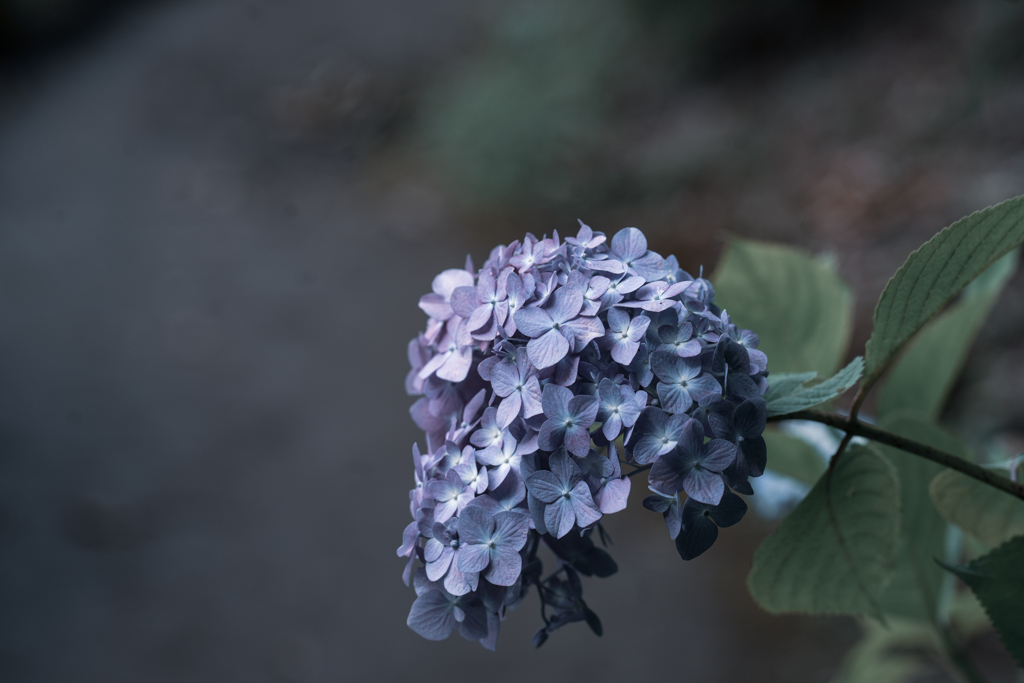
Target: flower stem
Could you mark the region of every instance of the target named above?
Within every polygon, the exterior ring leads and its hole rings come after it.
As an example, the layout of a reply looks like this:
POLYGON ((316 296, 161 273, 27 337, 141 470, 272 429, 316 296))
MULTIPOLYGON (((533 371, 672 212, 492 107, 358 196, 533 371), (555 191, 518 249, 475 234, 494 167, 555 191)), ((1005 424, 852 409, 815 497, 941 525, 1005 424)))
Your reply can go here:
POLYGON ((848 418, 838 414, 815 410, 803 410, 784 415, 770 417, 768 421, 777 421, 793 419, 816 421, 844 431, 849 436, 859 436, 891 446, 957 471, 967 476, 1024 500, 1024 485, 1001 476, 970 461, 894 433, 861 422, 854 417, 848 418))
POLYGON ((627 477, 631 477, 635 475, 648 470, 653 466, 649 464, 647 465, 641 466, 631 471, 626 474, 627 477))

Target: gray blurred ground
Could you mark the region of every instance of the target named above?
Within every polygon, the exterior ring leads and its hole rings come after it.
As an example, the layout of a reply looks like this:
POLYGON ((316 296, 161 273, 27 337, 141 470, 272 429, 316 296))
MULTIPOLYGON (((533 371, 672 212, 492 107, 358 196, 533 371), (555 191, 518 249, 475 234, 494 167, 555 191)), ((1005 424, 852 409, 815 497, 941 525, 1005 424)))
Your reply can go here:
MULTIPOLYGON (((418 91, 479 42, 484 13, 469 2, 192 2, 146 5, 122 15, 102 32, 6 78, 0 89, 0 679, 13 682, 442 680, 470 676, 494 680, 612 680, 824 681, 858 632, 844 619, 771 618, 755 609, 744 587, 751 554, 771 526, 751 516, 697 562, 681 563, 659 519, 638 506, 609 520, 619 575, 585 582, 585 596, 604 621, 604 639, 570 626, 535 653, 527 641, 540 622, 533 597, 506 620, 496 655, 456 637, 440 644, 423 641, 403 624, 414 594, 399 581, 403 562, 394 556, 407 516, 411 445, 418 435, 407 414, 405 345, 423 323, 415 304, 435 273, 526 231, 568 230, 577 214, 603 230, 638 223, 662 252, 676 251, 688 268, 712 264, 723 229, 834 250, 866 309, 908 250, 948 221, 1024 187, 1024 143, 1016 116, 1024 109, 1023 89, 1006 88, 985 115, 1016 122, 989 146, 929 147, 948 177, 978 173, 978 182, 957 194, 953 182, 921 183, 885 222, 875 212, 893 202, 875 171, 907 175, 892 153, 908 136, 836 132, 821 122, 852 98, 873 101, 874 83, 849 92, 834 83, 864 60, 856 50, 735 99, 743 84, 698 88, 661 103, 653 114, 617 123, 636 149, 673 155, 707 144, 711 161, 696 161, 703 185, 682 179, 679 192, 645 202, 609 203, 594 217, 575 204, 519 212, 463 210, 404 137, 418 91), (754 170, 737 171, 729 150, 762 122, 772 134, 755 141, 754 170)), ((864 78, 911 78, 909 111, 928 111, 946 92, 927 50, 884 35, 869 51, 892 68, 863 68, 864 78)), ((1011 317, 993 333, 1010 368, 1021 334, 1011 317)), ((1006 304, 1022 312, 1019 277, 1006 304)))

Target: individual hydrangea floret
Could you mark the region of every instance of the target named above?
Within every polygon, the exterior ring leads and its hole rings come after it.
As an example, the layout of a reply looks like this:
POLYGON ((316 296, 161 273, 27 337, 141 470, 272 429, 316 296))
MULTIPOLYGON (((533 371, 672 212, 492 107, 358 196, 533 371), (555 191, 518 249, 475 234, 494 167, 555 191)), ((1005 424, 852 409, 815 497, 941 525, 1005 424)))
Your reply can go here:
POLYGON ((634 391, 627 385, 617 384, 607 378, 602 378, 598 387, 599 407, 596 420, 602 424, 602 433, 607 440, 612 441, 618 436, 623 427, 629 428, 633 426, 641 413, 641 406, 634 391))
POLYGON ((465 267, 442 271, 418 305, 428 317, 423 331, 408 343, 406 391, 417 398, 409 413, 425 435, 425 448, 413 447, 413 487, 409 494, 411 520, 403 531, 397 555, 408 558, 402 578, 417 591, 407 625, 425 638, 440 640, 454 632, 494 649, 502 620, 535 588, 545 624, 533 640, 538 645, 566 623, 585 622, 600 636, 602 623, 583 600, 580 576, 608 577, 618 570, 613 558, 593 540, 608 542, 602 519, 627 507, 633 476, 646 476, 651 491, 643 506, 661 514, 682 558, 691 559, 708 550, 721 528, 738 522, 747 506, 735 492, 752 494, 748 478, 762 475, 766 462, 764 439, 768 362, 755 333, 740 328, 714 302, 714 288, 701 274, 692 278, 675 259, 652 252, 642 231, 630 227, 608 236, 581 223, 574 237, 526 235, 522 240, 495 247, 478 270, 467 257, 465 267), (545 573, 538 552, 545 545, 557 559, 555 573, 545 573))
POLYGON ((544 389, 542 397, 543 412, 547 419, 541 428, 538 444, 544 450, 555 451, 564 445, 572 454, 581 457, 586 455, 590 449, 590 438, 589 427, 594 423, 599 407, 599 400, 592 396, 574 396, 571 390, 554 384, 547 384, 544 389))
POLYGON ((681 531, 675 538, 677 550, 684 560, 690 560, 700 555, 712 546, 718 535, 718 528, 731 526, 739 522, 747 511, 747 506, 743 499, 731 492, 726 492, 718 505, 712 505, 689 498, 682 506, 681 515, 681 531))
POLYGON ((670 494, 685 491, 690 498, 716 506, 726 490, 722 473, 735 459, 735 447, 727 441, 715 439, 705 443, 703 428, 699 420, 690 419, 685 425, 677 446, 654 463, 649 478, 652 487, 661 493, 670 494))
POLYGON ((596 523, 603 516, 594 501, 589 488, 583 480, 582 472, 576 462, 563 450, 551 456, 550 471, 537 471, 530 475, 526 481, 530 494, 543 503, 543 523, 550 533, 557 538, 563 537, 575 526, 586 528, 596 523))

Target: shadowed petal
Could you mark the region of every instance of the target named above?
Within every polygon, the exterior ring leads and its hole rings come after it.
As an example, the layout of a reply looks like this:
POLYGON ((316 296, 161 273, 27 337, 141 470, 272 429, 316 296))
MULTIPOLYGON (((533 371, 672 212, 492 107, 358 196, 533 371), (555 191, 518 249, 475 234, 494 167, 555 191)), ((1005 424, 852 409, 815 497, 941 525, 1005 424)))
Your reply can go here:
POLYGON ((407 619, 407 625, 415 632, 425 638, 437 641, 446 639, 451 633, 456 623, 453 614, 454 602, 441 590, 431 590, 420 596, 415 600, 407 619))
POLYGON ((625 262, 633 261, 642 257, 647 251, 647 242, 645 237, 641 231, 634 227, 630 227, 619 231, 613 236, 611 244, 611 249, 618 258, 625 262))
POLYGON ((403 532, 403 540, 402 545, 398 548, 396 552, 398 556, 403 557, 409 555, 412 551, 415 544, 418 538, 418 523, 414 521, 407 526, 403 532))
POLYGON ((713 545, 718 535, 718 527, 709 519, 700 514, 693 516, 687 515, 688 511, 684 504, 683 519, 683 527, 676 540, 676 548, 683 560, 690 560, 700 555, 713 545))
POLYGON ((699 468, 692 468, 683 479, 683 488, 690 498, 700 502, 716 505, 720 502, 725 490, 724 482, 720 473, 714 472, 699 468))
POLYGON ((561 419, 569 415, 569 411, 568 406, 573 397, 572 391, 567 388, 557 385, 549 384, 544 387, 542 395, 542 406, 544 414, 549 418, 554 419, 561 419))
POLYGON ((520 393, 523 407, 523 413, 526 418, 543 413, 541 400, 542 394, 538 379, 534 376, 530 376, 527 380, 523 389, 520 393))
POLYGON ((550 459, 549 464, 552 472, 563 486, 569 488, 573 487, 582 480, 582 471, 573 459, 563 451, 558 451, 550 459))
POLYGON ((605 437, 610 441, 614 440, 617 437, 621 430, 622 424, 620 413, 613 413, 606 419, 602 425, 602 431, 605 437))
POLYGON ((549 420, 542 425, 538 440, 538 444, 541 449, 548 451, 552 451, 556 450, 563 444, 567 428, 563 425, 549 420))
POLYGON ((557 289, 552 296, 548 312, 552 321, 559 323, 563 323, 576 317, 582 308, 584 297, 583 293, 579 286, 571 282, 557 289))
POLYGON ((704 444, 705 437, 703 427, 699 420, 691 419, 683 426, 679 441, 680 445, 680 449, 690 455, 695 456, 700 452, 704 444))
POLYGON ((436 560, 427 563, 426 568, 426 573, 429 580, 436 581, 445 576, 449 569, 454 555, 454 550, 450 547, 445 546, 436 560))
MULTIPOLYGON (((478 572, 487 567, 490 557, 489 549, 487 545, 479 544, 468 544, 460 547, 458 555, 458 566, 459 570, 465 573, 478 572)), ((469 509, 480 509, 478 508, 466 508, 469 509)))
POLYGON ((569 350, 569 343, 558 330, 551 329, 540 337, 532 339, 527 346, 529 357, 536 368, 543 369, 552 366, 565 357, 569 350))
POLYGON ((582 457, 586 456, 590 449, 591 440, 590 435, 587 429, 581 425, 576 425, 565 430, 564 435, 564 444, 567 450, 578 457, 582 457))
POLYGON ((477 291, 475 287, 467 286, 457 287, 452 293, 450 303, 454 313, 462 317, 466 318, 470 317, 479 305, 477 291))
MULTIPOLYGON (((662 257, 653 252, 649 252, 646 256, 641 257, 633 262, 633 268, 637 273, 648 281, 653 281, 661 279, 668 275, 671 269, 662 257)), ((685 284, 687 288, 692 282, 679 283, 680 284, 685 284)))
POLYGON ((444 586, 447 591, 456 596, 460 596, 476 590, 479 580, 479 573, 473 572, 464 572, 458 568, 458 561, 453 561, 444 582, 444 586))
POLYGON ((582 395, 573 397, 568 403, 567 408, 569 413, 575 417, 579 426, 588 427, 593 424, 595 419, 600 405, 598 399, 593 396, 582 395))
POLYGON ((588 344, 589 342, 602 336, 605 332, 604 326, 597 317, 579 317, 563 324, 562 327, 571 331, 574 338, 574 348, 580 350, 588 344))
POLYGON ((553 322, 550 315, 544 310, 536 307, 529 307, 517 311, 513 316, 518 330, 527 336, 533 338, 539 337, 553 328, 553 322))
POLYGON ((576 355, 568 355, 554 366, 550 381, 559 386, 567 387, 576 382, 580 358, 576 355))
POLYGON ((573 489, 569 500, 570 500, 577 522, 580 527, 587 527, 599 521, 602 516, 600 511, 594 502, 589 489, 586 483, 581 481, 573 489))
POLYGON ((435 562, 441 555, 443 550, 447 547, 435 538, 430 538, 425 545, 424 550, 424 558, 427 563, 435 562))
POLYGON ((611 353, 612 359, 623 365, 627 365, 631 363, 640 345, 639 342, 627 339, 623 340, 619 339, 612 345, 611 353))
POLYGON ((715 378, 709 374, 703 374, 688 381, 687 389, 691 395, 699 404, 704 405, 713 401, 720 399, 722 392, 721 386, 715 378))
POLYGON ((678 495, 674 495, 665 516, 665 523, 670 533, 670 537, 675 541, 680 533, 682 524, 682 511, 683 505, 679 500, 678 495))
POLYGON ((576 515, 571 502, 567 497, 559 496, 556 500, 546 505, 544 513, 544 522, 549 532, 557 538, 565 536, 572 528, 575 525, 576 515))
MULTIPOLYGON (((490 549, 490 565, 484 575, 486 579, 495 585, 502 586, 513 586, 521 574, 522 560, 518 550, 509 546, 499 545, 490 549)), ((514 515, 522 518, 522 515, 514 515)))
POLYGON ((676 449, 660 456, 654 463, 649 475, 650 485, 659 492, 667 496, 676 493, 684 488, 684 480, 693 468, 691 459, 683 455, 676 449))
POLYGON ((613 307, 609 310, 607 315, 608 329, 611 332, 621 332, 627 330, 630 322, 630 315, 622 309, 613 307))
POLYGON ((516 385, 520 383, 520 375, 519 370, 515 364, 511 360, 505 359, 493 366, 490 372, 490 380, 495 393, 500 397, 506 397, 516 391, 516 385))
POLYGON ((595 496, 595 501, 600 511, 604 514, 611 514, 625 509, 631 486, 630 478, 624 477, 609 481, 602 487, 595 496))
MULTIPOLYGON (((458 523, 459 539, 464 544, 479 544, 489 542, 495 529, 495 521, 491 514, 479 507, 469 506, 462 511, 458 523)), ((479 571, 474 569, 468 571, 479 571)))
POLYGON ((497 424, 504 429, 519 415, 522 405, 522 398, 520 392, 513 392, 504 398, 498 408, 497 415, 497 424))
POLYGON ((468 318, 466 324, 468 330, 473 331, 481 329, 485 324, 490 323, 493 325, 497 325, 494 315, 494 309, 489 303, 476 308, 468 318))
POLYGON ((744 500, 739 496, 727 490, 723 496, 719 504, 713 507, 709 510, 709 514, 712 520, 720 527, 729 527, 739 522, 743 517, 747 510, 747 506, 744 500))
POLYGON ((548 531, 544 520, 545 514, 545 510, 546 504, 535 496, 532 491, 527 494, 528 507, 534 526, 538 533, 547 535, 548 531))
POLYGON ((736 456, 736 449, 735 445, 727 441, 719 439, 713 439, 704 446, 699 458, 699 462, 703 468, 716 472, 721 472, 731 464, 736 456))
POLYGON ((508 512, 495 513, 494 520, 496 525, 494 539, 496 544, 509 547, 516 551, 522 549, 526 542, 529 528, 525 516, 517 512, 508 512))
POLYGON ((760 398, 744 400, 736 409, 734 416, 734 422, 737 432, 745 438, 759 437, 764 432, 766 425, 766 405, 764 400, 760 398))
POLYGON ((526 479, 526 484, 530 495, 536 498, 543 503, 549 503, 562 496, 564 486, 554 473, 542 470, 540 470, 529 475, 526 479))
POLYGON ((419 301, 419 307, 429 316, 437 320, 445 321, 453 315, 453 310, 449 302, 443 295, 432 293, 421 297, 419 301))
MULTIPOLYGON (((460 606, 464 613, 464 617, 461 621, 456 623, 456 629, 462 637, 468 640, 482 640, 488 636, 488 612, 481 604, 471 605, 461 604, 460 606)), ((477 590, 475 586, 473 590, 477 590)))
POLYGON ((437 377, 454 382, 460 382, 465 379, 467 375, 472 362, 472 346, 466 346, 450 354, 443 366, 437 370, 437 377))
POLYGON ((767 460, 767 451, 765 442, 762 436, 744 440, 739 444, 740 450, 740 456, 745 460, 747 469, 749 476, 757 477, 762 475, 766 466, 767 460))
POLYGON ((671 384, 663 382, 658 385, 657 390, 658 396, 664 410, 673 414, 685 413, 693 405, 693 400, 688 392, 684 388, 677 384, 671 384))

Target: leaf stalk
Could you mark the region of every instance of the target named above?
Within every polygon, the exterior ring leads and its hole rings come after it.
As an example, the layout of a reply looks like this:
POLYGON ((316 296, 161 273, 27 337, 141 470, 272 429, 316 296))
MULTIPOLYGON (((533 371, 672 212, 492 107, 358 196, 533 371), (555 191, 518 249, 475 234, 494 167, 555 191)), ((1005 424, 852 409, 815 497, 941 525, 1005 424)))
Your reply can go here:
POLYGON ((858 436, 894 447, 961 473, 976 480, 1003 491, 1024 501, 1024 484, 1013 481, 981 466, 957 456, 922 443, 859 421, 855 416, 847 417, 838 414, 815 410, 802 410, 778 416, 769 417, 768 421, 772 422, 795 419, 815 421, 844 431, 848 437, 858 436))

